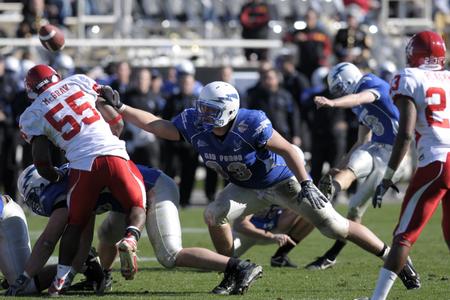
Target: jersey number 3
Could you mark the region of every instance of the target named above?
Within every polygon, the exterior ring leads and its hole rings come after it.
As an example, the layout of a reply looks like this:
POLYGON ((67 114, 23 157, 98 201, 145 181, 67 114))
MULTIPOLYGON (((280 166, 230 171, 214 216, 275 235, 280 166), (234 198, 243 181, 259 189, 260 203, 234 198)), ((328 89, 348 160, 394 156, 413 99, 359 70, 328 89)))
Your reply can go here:
POLYGON ((426 90, 426 99, 435 97, 437 96, 439 100, 439 104, 428 104, 425 110, 426 119, 429 126, 435 127, 450 128, 450 124, 449 119, 444 118, 438 119, 433 116, 433 112, 440 112, 446 110, 446 94, 444 89, 435 87, 431 87, 426 90))
MULTIPOLYGON (((63 103, 59 103, 44 115, 46 119, 54 128, 60 132, 62 132, 63 126, 70 123, 71 129, 63 133, 62 136, 64 140, 71 140, 74 136, 80 132, 81 126, 77 121, 73 115, 65 115, 61 120, 57 120, 53 117, 57 112, 64 108, 63 103)), ((97 111, 87 102, 77 105, 74 101, 84 96, 83 91, 79 91, 66 98, 65 101, 76 114, 81 116, 85 110, 89 110, 92 112, 92 116, 88 117, 84 117, 81 121, 85 124, 90 124, 98 121, 100 117, 97 111)))

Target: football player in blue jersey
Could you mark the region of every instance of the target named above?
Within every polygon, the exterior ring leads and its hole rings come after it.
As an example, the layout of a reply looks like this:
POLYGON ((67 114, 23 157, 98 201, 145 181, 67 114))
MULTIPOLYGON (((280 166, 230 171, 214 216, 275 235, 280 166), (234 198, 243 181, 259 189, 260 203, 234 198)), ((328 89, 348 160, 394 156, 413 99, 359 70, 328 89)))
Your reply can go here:
POLYGON ((239 218, 234 222, 233 227, 234 251, 232 256, 239 257, 254 245, 264 245, 276 243, 279 247, 276 252, 271 258, 271 267, 285 267, 298 268, 289 258, 288 254, 296 245, 314 229, 315 227, 290 209, 282 208, 276 205, 271 206, 257 213, 239 218))
MULTIPOLYGON (((327 78, 330 91, 337 98, 331 100, 321 96, 316 96, 314 100, 318 109, 322 107, 335 108, 350 108, 357 117, 360 123, 358 134, 358 139, 347 154, 335 168, 322 178, 318 188, 332 201, 338 191, 346 190, 356 178, 364 180, 358 187, 357 192, 350 198, 347 218, 361 224, 361 219, 368 206, 377 186, 380 182, 386 169, 394 141, 397 135, 399 120, 399 112, 389 95, 389 84, 373 74, 364 74, 354 65, 347 62, 338 64, 330 70, 327 78)), ((333 266, 336 262, 336 258, 347 242, 338 239, 333 246, 322 256, 305 267, 311 270, 322 270, 333 266)), ((404 167, 394 175, 394 182, 398 180, 402 175, 404 167)), ((406 284, 407 289, 415 287, 406 284)), ((406 274, 402 274, 404 279, 406 274)))
MULTIPOLYGON (((229 256, 233 251, 233 238, 230 224, 237 218, 254 213, 270 205, 275 204, 292 209, 315 226, 326 236, 333 239, 349 240, 384 260, 389 251, 388 246, 384 243, 366 227, 345 218, 335 211, 330 202, 316 187, 309 178, 296 148, 282 137, 272 126, 271 122, 262 111, 239 109, 239 96, 235 88, 228 83, 217 81, 208 84, 202 90, 196 103, 196 107, 186 109, 171 121, 162 119, 152 114, 123 104, 117 92, 109 91, 117 96, 108 98, 109 103, 117 109, 127 121, 162 138, 175 141, 183 139, 190 143, 200 154, 206 166, 215 170, 230 182, 206 208, 204 215, 215 248, 221 254, 229 256)), ((224 280, 213 290, 217 293, 229 289, 233 279, 225 276, 224 280)))

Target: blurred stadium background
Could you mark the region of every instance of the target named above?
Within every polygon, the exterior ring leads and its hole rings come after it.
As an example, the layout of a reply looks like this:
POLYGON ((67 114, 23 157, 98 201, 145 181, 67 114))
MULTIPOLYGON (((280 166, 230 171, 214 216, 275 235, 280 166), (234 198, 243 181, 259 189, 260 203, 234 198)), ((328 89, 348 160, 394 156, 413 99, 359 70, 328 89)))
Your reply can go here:
MULTIPOLYGON (((388 80, 394 71, 404 65, 404 46, 409 36, 418 30, 433 29, 447 37, 450 20, 449 0, 269 0, 265 1, 223 0, 23 0, 24 1, 0 1, 0 191, 15 195, 15 184, 18 173, 31 162, 29 147, 21 140, 17 124, 18 118, 28 103, 23 88, 23 76, 35 63, 49 63, 65 76, 78 72, 86 73, 101 83, 110 84, 120 91, 124 101, 169 118, 191 104, 201 85, 219 79, 232 81, 241 94, 243 106, 264 109, 255 99, 261 78, 266 70, 273 68, 277 74, 276 82, 260 88, 276 90, 265 108, 286 109, 286 118, 299 115, 301 121, 275 125, 288 127, 285 135, 305 151, 308 162, 325 155, 313 145, 329 143, 329 139, 316 134, 315 127, 331 132, 340 131, 329 138, 345 141, 334 146, 335 157, 323 159, 315 173, 322 173, 351 145, 356 137, 357 123, 351 113, 345 112, 341 118, 324 124, 311 103, 312 95, 325 91, 323 80, 329 66, 341 61, 351 61, 367 72, 373 72, 388 80), (66 46, 62 52, 50 53, 41 46, 36 31, 45 23, 57 25, 65 32, 66 46), (276 105, 280 97, 277 88, 286 90, 290 95, 293 108, 276 105), (295 66, 292 71, 285 63, 295 66)), ((212 200, 217 187, 217 178, 202 167, 201 162, 187 165, 186 156, 175 159, 185 146, 160 141, 153 136, 128 126, 123 138, 127 140, 130 154, 135 161, 161 168, 180 182, 183 206, 212 200), (200 180, 191 198, 192 183, 189 179, 195 172, 200 180)), ((63 155, 54 150, 55 165, 64 162, 63 155)))

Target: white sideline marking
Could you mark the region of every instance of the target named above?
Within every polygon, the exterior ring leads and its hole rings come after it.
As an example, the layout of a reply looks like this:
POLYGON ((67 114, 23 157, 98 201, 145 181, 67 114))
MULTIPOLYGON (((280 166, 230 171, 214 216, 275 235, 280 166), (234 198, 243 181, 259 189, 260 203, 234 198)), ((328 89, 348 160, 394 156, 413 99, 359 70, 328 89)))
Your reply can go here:
MULTIPOLYGON (((208 229, 207 228, 199 227, 184 227, 186 228, 182 228, 182 233, 195 234, 203 234, 208 233, 208 229)), ((30 238, 35 239, 39 237, 42 232, 43 231, 31 230, 33 231, 29 231, 30 238)), ((147 235, 146 231, 144 230, 142 233, 141 237, 146 237, 147 235)))
MULTIPOLYGON (((142 256, 138 256, 138 262, 157 262, 157 261, 156 257, 150 257, 142 256)), ((51 256, 48 261, 47 264, 57 264, 58 262, 58 256, 51 256)), ((118 257, 115 259, 115 263, 121 262, 120 261, 118 257)))

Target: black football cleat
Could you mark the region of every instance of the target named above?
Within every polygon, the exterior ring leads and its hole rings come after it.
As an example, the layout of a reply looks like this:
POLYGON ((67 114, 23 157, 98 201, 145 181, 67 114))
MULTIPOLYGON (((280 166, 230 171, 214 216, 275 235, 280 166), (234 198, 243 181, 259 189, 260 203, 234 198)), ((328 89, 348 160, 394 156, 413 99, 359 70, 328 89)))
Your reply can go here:
POLYGON ((274 257, 276 256, 271 257, 271 266, 274 267, 282 267, 297 268, 298 266, 292 262, 290 260, 288 256, 286 255, 282 255, 274 257))
POLYGON ((263 271, 262 267, 249 261, 250 260, 240 261, 235 271, 235 284, 234 289, 229 293, 235 295, 241 295, 245 293, 253 282, 262 276, 263 271))
POLYGON ((399 279, 400 278, 404 285, 408 290, 415 289, 419 289, 421 286, 420 277, 416 270, 415 269, 410 258, 408 257, 404 267, 403 268, 398 275, 399 279))

